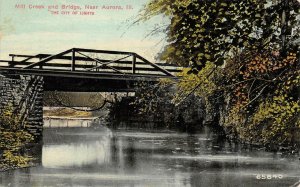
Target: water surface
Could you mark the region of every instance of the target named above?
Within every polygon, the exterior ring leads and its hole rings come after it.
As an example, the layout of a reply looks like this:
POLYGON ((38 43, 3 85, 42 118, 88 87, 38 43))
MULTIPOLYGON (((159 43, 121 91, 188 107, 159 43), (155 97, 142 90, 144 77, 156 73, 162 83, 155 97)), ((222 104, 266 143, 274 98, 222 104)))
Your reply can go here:
POLYGON ((121 131, 111 131, 106 128, 102 127, 97 129, 89 128, 48 128, 44 129, 43 145, 40 166, 0 173, 1 186, 31 187, 66 186, 93 186, 158 187, 196 187, 200 186, 207 187, 213 186, 232 187, 252 186, 259 187, 270 187, 297 186, 300 179, 300 162, 297 156, 287 158, 278 153, 271 153, 260 150, 250 151, 242 149, 238 146, 229 144, 210 133, 204 132, 200 134, 190 135, 183 133, 165 132, 121 131))

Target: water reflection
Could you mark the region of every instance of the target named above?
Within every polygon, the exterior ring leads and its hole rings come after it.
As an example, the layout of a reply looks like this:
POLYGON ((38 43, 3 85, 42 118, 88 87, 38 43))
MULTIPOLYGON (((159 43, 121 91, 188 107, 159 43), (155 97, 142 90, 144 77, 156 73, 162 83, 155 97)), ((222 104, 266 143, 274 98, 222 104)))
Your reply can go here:
POLYGON ((269 153, 261 151, 250 151, 242 150, 239 146, 215 139, 215 137, 206 133, 194 135, 171 133, 153 133, 130 131, 122 131, 112 132, 105 128, 98 129, 82 128, 56 128, 44 130, 44 143, 42 151, 42 164, 38 167, 12 171, 0 174, 1 184, 5 186, 100 186, 191 186, 201 186, 205 187, 214 186, 281 186, 296 186, 300 178, 300 162, 298 158, 282 158, 280 154, 269 153), (263 175, 271 175, 271 179, 261 179, 263 175))
POLYGON ((49 168, 68 167, 80 167, 88 165, 97 164, 102 164, 106 162, 110 162, 110 154, 109 139, 106 139, 107 142, 103 141, 103 142, 98 141, 92 142, 77 143, 65 145, 50 145, 52 146, 46 145, 44 146, 42 152, 42 163, 43 167, 49 168))

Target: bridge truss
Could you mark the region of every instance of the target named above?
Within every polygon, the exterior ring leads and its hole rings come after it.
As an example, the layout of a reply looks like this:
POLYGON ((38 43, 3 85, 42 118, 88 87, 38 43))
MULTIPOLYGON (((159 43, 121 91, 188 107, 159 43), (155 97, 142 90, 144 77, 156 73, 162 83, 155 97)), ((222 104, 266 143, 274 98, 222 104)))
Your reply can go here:
POLYGON ((141 56, 133 52, 115 51, 101 50, 77 48, 72 48, 57 54, 44 54, 30 55, 10 54, 11 60, 0 60, 0 73, 5 74, 37 75, 47 77, 66 77, 81 78, 104 79, 133 80, 141 78, 145 80, 150 80, 160 78, 176 78, 176 73, 181 72, 182 68, 166 64, 152 63, 141 56))

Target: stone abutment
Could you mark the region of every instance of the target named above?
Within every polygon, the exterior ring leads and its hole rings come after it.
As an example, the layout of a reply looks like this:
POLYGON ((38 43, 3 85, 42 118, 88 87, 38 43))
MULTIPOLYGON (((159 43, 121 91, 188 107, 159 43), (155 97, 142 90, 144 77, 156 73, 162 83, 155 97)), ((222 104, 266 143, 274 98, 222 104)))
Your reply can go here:
POLYGON ((38 76, 26 76, 6 77, 0 75, 0 114, 3 115, 5 111, 12 110, 13 113, 19 116, 21 128, 25 129, 35 137, 35 141, 39 141, 42 137, 43 119, 43 78, 38 76))

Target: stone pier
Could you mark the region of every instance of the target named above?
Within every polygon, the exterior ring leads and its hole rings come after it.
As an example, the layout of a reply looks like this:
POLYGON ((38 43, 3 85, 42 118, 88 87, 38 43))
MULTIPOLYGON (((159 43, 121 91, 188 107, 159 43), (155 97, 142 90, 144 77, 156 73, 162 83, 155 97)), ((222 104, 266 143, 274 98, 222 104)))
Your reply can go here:
POLYGON ((7 77, 0 75, 0 114, 2 115, 5 110, 12 109, 14 113, 19 115, 21 120, 20 125, 22 125, 24 129, 28 130, 34 136, 36 141, 39 141, 41 139, 43 123, 43 78, 38 76, 25 76, 7 77))

